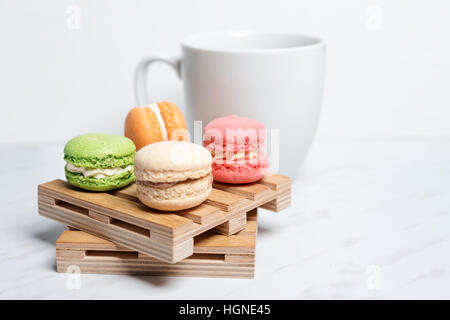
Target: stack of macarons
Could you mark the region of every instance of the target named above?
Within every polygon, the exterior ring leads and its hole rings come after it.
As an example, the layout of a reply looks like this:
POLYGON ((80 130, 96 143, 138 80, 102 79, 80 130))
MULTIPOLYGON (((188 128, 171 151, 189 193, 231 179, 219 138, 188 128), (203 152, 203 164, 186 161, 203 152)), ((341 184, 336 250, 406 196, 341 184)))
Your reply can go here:
POLYGON ((68 142, 64 149, 64 158, 67 163, 65 167, 65 175, 69 184, 86 190, 97 191, 106 191, 123 187, 136 180, 135 173, 137 177, 137 194, 141 202, 154 209, 171 211, 187 209, 196 206, 206 200, 212 190, 211 155, 205 148, 199 145, 183 141, 189 139, 184 118, 180 111, 175 104, 167 102, 158 102, 143 108, 135 108, 130 111, 125 122, 125 137, 111 134, 87 134, 75 137, 68 142))
POLYGON ((129 112, 125 122, 125 137, 111 134, 85 134, 71 139, 64 148, 65 174, 69 184, 83 189, 95 191, 106 191, 123 187, 137 180, 137 195, 142 203, 157 210, 172 211, 187 209, 198 205, 207 199, 211 192, 213 179, 219 182, 236 184, 249 183, 259 180, 266 174, 268 167, 267 156, 262 149, 265 142, 265 127, 256 120, 232 115, 215 119, 205 127, 203 146, 184 141, 189 139, 184 118, 179 109, 173 103, 159 102, 143 108, 134 108, 129 112))
POLYGON ((253 119, 229 115, 231 116, 221 117, 212 121, 205 127, 203 145, 210 151, 213 158, 212 167, 212 172, 214 179, 219 182, 235 184, 249 183, 254 182, 262 178, 268 172, 268 158, 263 149, 265 142, 265 127, 259 122, 253 119))
POLYGON ((64 158, 66 162, 65 171, 65 175, 68 183, 74 186, 88 190, 97 191, 105 191, 126 186, 135 180, 134 171, 134 164, 135 146, 131 140, 125 137, 117 135, 96 133, 98 134, 87 134, 75 137, 66 144, 64 150, 64 158))

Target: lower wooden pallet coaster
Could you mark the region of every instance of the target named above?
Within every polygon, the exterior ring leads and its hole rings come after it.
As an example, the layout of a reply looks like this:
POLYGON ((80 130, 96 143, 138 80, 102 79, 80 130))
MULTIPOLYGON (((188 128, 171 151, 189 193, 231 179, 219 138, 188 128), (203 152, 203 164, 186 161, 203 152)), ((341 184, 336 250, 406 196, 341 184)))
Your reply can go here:
POLYGON ((239 278, 253 278, 255 267, 255 248, 257 232, 257 209, 254 209, 247 214, 247 223, 244 229, 234 235, 228 236, 219 234, 209 231, 196 237, 194 241, 194 254, 180 262, 173 264, 166 263, 114 243, 81 231, 69 230, 64 231, 56 242, 56 259, 58 272, 71 272, 78 271, 82 273, 170 276, 216 277, 239 278))

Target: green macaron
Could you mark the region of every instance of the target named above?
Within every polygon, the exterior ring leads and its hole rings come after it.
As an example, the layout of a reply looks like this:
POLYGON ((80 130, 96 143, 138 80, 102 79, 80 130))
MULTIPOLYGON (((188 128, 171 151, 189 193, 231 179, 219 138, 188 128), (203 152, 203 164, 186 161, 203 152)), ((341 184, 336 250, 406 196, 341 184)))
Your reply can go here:
POLYGON ((134 171, 134 157, 136 148, 133 142, 129 139, 123 136, 108 134, 83 134, 72 139, 65 145, 64 152, 64 159, 67 163, 65 167, 65 175, 68 183, 72 185, 83 189, 95 191, 105 191, 123 187, 129 184, 135 180, 134 171))

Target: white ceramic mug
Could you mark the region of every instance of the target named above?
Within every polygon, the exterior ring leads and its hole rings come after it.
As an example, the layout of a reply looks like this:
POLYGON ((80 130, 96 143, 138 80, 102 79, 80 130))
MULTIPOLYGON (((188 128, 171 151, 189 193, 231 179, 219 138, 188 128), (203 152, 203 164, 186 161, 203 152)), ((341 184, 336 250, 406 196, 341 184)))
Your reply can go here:
POLYGON ((181 57, 155 56, 142 60, 136 70, 135 85, 136 97, 139 107, 148 104, 146 92, 146 74, 148 66, 154 62, 164 62, 174 67, 183 82, 186 105, 185 114, 191 134, 194 120, 201 120, 204 126, 214 118, 231 114, 258 119, 267 129, 269 146, 268 151, 271 161, 271 169, 296 178, 301 164, 313 139, 318 122, 324 81, 325 65, 325 45, 319 38, 293 33, 239 32, 210 32, 186 37, 181 43, 182 51, 181 57), (279 146, 279 160, 276 153, 277 135, 279 146))

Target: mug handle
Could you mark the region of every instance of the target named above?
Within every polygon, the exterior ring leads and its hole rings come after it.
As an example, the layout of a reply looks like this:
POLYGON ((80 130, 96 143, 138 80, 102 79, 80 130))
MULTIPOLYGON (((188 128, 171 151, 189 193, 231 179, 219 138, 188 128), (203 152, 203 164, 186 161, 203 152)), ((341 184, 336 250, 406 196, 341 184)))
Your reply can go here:
POLYGON ((172 66, 181 80, 181 58, 178 56, 154 55, 154 56, 141 60, 137 66, 135 72, 134 86, 135 90, 135 97, 137 105, 141 107, 148 105, 147 84, 147 72, 148 68, 152 63, 157 62, 162 62, 172 66))

